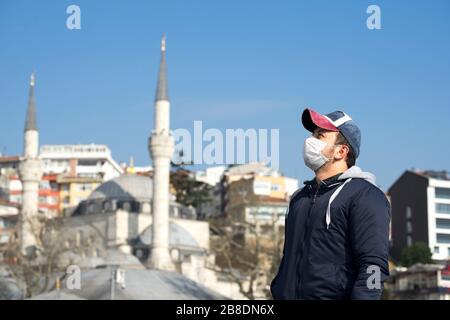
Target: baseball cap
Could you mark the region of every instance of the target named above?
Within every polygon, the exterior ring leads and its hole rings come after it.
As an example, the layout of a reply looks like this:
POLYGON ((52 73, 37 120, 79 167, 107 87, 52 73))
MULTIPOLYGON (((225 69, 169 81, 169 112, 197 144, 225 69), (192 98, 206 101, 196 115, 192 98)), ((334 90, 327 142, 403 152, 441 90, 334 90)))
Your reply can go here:
POLYGON ((353 151, 356 158, 359 157, 361 140, 361 132, 359 128, 349 115, 348 115, 342 111, 335 111, 325 115, 323 115, 307 107, 303 112, 301 117, 301 121, 305 129, 312 132, 318 127, 331 131, 340 132, 345 137, 353 151))

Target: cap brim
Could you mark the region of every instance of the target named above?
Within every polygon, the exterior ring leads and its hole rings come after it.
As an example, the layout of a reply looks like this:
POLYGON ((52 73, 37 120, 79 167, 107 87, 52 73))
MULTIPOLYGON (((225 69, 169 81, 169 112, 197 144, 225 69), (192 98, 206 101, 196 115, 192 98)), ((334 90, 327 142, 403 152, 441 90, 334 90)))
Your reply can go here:
POLYGON ((338 132, 339 131, 327 118, 313 110, 308 108, 303 111, 301 119, 303 125, 305 129, 311 132, 314 132, 317 127, 319 127, 326 130, 338 132))

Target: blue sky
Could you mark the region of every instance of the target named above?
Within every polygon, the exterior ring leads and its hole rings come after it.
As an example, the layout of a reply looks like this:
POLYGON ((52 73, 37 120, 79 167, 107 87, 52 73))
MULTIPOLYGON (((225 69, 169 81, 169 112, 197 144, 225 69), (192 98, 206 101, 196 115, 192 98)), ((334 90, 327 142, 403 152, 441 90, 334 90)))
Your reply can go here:
POLYGON ((359 166, 377 175, 379 184, 385 191, 405 169, 450 169, 450 87, 450 0, 421 1, 196 1, 34 1, 0 0, 0 150, 9 154, 22 153, 22 134, 27 102, 29 74, 34 69, 37 75, 36 97, 41 144, 100 143, 111 147, 115 160, 126 161, 133 155, 137 165, 150 164, 147 148, 147 138, 153 125, 153 104, 159 60, 159 43, 162 32, 167 32, 169 85, 172 107, 172 127, 193 129, 193 120, 202 120, 204 128, 280 128, 280 168, 287 175, 304 180, 313 177, 301 158, 301 146, 308 133, 300 126, 299 117, 303 108, 309 106, 324 114, 339 109, 348 113, 361 126, 363 137, 359 166), (76 3, 81 9, 81 30, 67 30, 66 25, 66 7, 76 3), (380 5, 382 30, 366 29, 366 8, 371 4, 380 5))

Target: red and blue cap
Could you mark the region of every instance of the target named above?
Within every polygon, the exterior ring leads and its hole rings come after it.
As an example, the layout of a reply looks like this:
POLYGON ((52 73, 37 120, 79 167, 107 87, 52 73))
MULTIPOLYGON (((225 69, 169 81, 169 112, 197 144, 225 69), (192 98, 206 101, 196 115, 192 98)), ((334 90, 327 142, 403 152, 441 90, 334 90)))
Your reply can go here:
POLYGON ((356 158, 359 157, 361 140, 361 132, 359 128, 350 116, 341 111, 335 111, 329 114, 323 115, 311 109, 307 108, 302 112, 301 121, 305 129, 313 133, 317 127, 330 131, 339 132, 345 137, 353 151, 356 158))

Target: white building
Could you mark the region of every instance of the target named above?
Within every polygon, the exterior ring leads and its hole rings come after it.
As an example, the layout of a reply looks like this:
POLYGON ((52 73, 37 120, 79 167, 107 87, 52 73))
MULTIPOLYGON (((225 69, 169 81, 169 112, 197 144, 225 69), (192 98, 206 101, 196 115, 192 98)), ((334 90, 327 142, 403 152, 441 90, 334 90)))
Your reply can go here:
POLYGON ((450 300, 450 265, 428 264, 422 264, 418 263, 408 268, 396 268, 391 271, 391 275, 386 282, 385 285, 388 290, 390 300, 450 300))
MULTIPOLYGON (((0 248, 8 243, 11 236, 14 232, 15 227, 19 214, 19 210, 18 206, 2 200, 0 198, 0 248)), ((0 255, 0 261, 2 261, 2 257, 0 255)))
POLYGON ((212 186, 214 186, 220 182, 227 167, 223 166, 215 166, 213 167, 209 167, 202 171, 197 171, 195 174, 195 179, 198 181, 206 183, 212 186))
POLYGON ((450 259, 450 179, 444 180, 430 178, 429 181, 429 185, 427 189, 428 205, 428 223, 429 243, 433 250, 433 258, 439 260, 450 259))
POLYGON ((90 144, 84 145, 43 145, 40 149, 40 157, 44 163, 44 173, 49 174, 53 173, 58 174, 65 173, 73 176, 90 177, 103 177, 104 181, 117 177, 123 173, 123 168, 112 158, 110 149, 105 145, 90 144))
POLYGON ((404 248, 408 247, 417 242, 422 242, 428 245, 433 254, 432 257, 435 260, 445 260, 450 259, 450 178, 446 171, 411 171, 407 170, 388 190, 391 199, 392 209, 392 234, 393 248, 392 253, 395 258, 399 259, 404 248))

